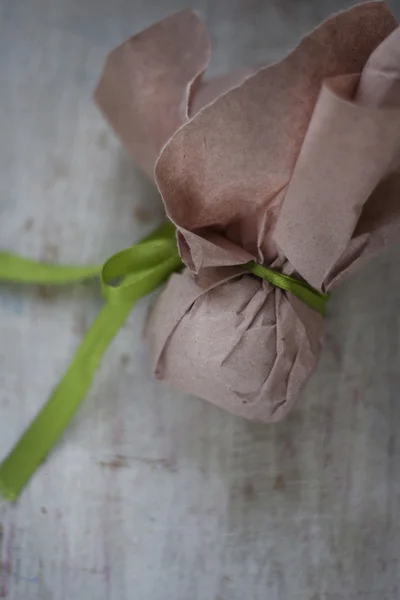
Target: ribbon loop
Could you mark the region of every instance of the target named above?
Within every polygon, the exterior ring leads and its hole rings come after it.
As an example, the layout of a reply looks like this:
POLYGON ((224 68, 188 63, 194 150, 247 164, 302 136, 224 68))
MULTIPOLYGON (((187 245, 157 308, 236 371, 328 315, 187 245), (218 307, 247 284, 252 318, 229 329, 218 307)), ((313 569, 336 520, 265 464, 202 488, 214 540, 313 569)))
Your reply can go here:
POLYGON ((143 241, 114 255, 106 261, 101 272, 101 282, 103 295, 107 301, 113 304, 120 304, 148 294, 161 284, 171 273, 180 269, 183 265, 178 253, 176 245, 175 230, 172 223, 168 222, 160 227, 143 241))

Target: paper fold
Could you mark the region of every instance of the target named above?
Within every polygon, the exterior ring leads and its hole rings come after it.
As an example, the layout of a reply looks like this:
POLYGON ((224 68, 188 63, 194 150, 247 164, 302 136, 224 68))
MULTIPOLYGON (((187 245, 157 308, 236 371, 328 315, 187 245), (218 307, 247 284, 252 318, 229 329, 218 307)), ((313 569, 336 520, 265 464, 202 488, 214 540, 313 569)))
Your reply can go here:
MULTIPOLYGON (((380 182, 400 164, 400 107, 393 109, 367 107, 353 100, 358 86, 359 76, 344 76, 325 81, 320 95, 283 203, 274 233, 274 238, 280 249, 300 275, 316 288, 321 288, 329 272, 345 251, 351 239, 365 204, 380 182)), ((368 78, 363 78, 363 89, 368 85, 368 78)))

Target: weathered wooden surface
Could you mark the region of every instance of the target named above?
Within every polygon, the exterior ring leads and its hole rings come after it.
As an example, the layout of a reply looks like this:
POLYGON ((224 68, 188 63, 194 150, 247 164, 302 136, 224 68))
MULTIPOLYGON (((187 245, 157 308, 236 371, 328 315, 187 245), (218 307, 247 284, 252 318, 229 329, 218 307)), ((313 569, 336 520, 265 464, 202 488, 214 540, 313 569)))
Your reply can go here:
MULTIPOLYGON (((139 339, 149 300, 141 301, 109 351, 92 389, 71 428, 15 506, 0 504, 0 599, 21 600, 397 600, 400 596, 400 437, 400 317, 400 249, 399 245, 339 289, 330 303, 327 346, 317 372, 293 414, 282 424, 263 426, 240 421, 197 399, 180 396, 152 380, 147 354, 139 339)), ((100 261, 157 223, 163 211, 155 193, 136 171, 91 102, 91 93, 108 50, 149 23, 186 4, 181 0, 0 0, 0 245, 32 256, 73 262, 100 261)), ((96 286, 84 285, 61 291, 0 287, 0 456, 4 456, 61 375, 100 302, 96 286)), ((194 3, 210 25, 215 49, 213 71, 222 71, 238 64, 269 61, 281 57, 305 31, 331 12, 350 4, 342 1, 258 0, 202 1, 194 3)))

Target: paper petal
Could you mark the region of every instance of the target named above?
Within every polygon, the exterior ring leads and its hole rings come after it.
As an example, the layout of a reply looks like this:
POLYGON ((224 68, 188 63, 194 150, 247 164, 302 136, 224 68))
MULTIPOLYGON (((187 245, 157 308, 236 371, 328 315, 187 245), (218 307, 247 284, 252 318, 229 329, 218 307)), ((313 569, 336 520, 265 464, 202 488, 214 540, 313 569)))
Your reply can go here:
POLYGON ((155 162, 164 144, 187 119, 190 88, 203 72, 209 60, 210 51, 208 38, 204 25, 194 12, 184 10, 162 21, 133 37, 111 53, 107 60, 103 74, 95 94, 95 100, 114 129, 140 166, 152 177, 155 162))

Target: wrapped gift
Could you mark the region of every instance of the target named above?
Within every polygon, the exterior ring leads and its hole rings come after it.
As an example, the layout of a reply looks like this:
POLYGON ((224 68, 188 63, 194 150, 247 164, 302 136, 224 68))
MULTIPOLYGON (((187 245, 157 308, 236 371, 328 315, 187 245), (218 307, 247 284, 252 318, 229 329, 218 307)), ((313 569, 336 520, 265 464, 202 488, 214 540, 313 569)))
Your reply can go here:
POLYGON ((160 192, 169 220, 146 239, 114 256, 102 266, 76 267, 40 264, 8 253, 0 253, 0 278, 25 283, 66 283, 100 275, 106 303, 85 337, 68 370, 47 403, 0 468, 0 492, 14 499, 61 434, 85 395, 107 345, 120 328, 136 300, 168 280, 156 302, 145 330, 157 377, 184 392, 195 394, 243 417, 264 421, 281 419, 292 406, 315 367, 322 346, 325 309, 328 297, 340 279, 400 234, 400 30, 384 2, 368 2, 331 17, 311 33, 283 61, 259 69, 249 68, 209 80, 202 78, 210 56, 208 37, 201 21, 193 12, 183 11, 133 37, 110 54, 96 92, 97 103, 120 138, 147 175, 153 178, 160 192))
POLYGON ((157 377, 170 383, 179 390, 200 396, 244 417, 266 421, 282 418, 294 403, 317 362, 323 336, 323 317, 289 292, 252 274, 244 274, 240 265, 251 261, 305 281, 320 292, 330 292, 341 278, 400 232, 400 65, 400 33, 385 3, 373 2, 360 5, 331 17, 306 37, 283 61, 257 70, 250 70, 206 82, 201 77, 209 58, 209 45, 203 25, 193 13, 184 11, 156 25, 122 45, 110 55, 96 94, 97 103, 138 163, 156 181, 168 215, 177 228, 179 251, 187 269, 171 278, 156 305, 147 332, 157 377))

